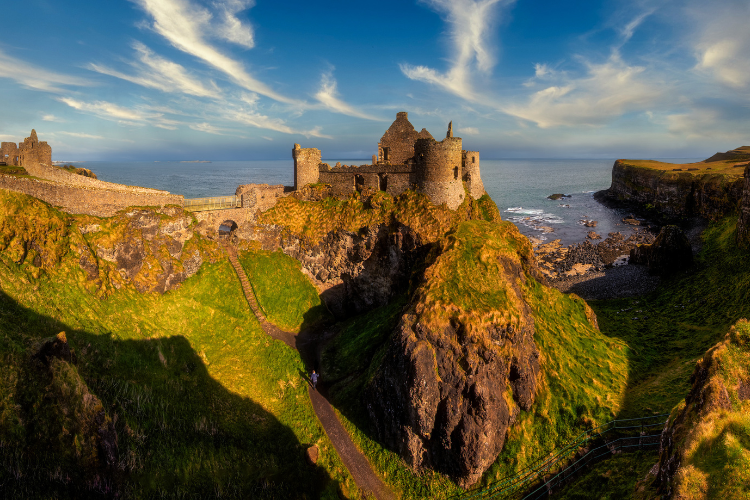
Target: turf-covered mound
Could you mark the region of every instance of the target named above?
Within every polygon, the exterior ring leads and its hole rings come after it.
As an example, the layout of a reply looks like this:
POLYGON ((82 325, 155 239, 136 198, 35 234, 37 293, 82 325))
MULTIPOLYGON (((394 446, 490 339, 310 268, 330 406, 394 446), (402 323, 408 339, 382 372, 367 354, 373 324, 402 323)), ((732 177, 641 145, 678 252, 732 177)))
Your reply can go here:
POLYGON ((661 438, 661 453, 655 480, 651 474, 647 477, 639 493, 648 498, 655 492, 668 498, 697 499, 719 498, 723 499, 746 498, 750 492, 750 322, 742 319, 732 327, 724 340, 709 350, 698 363, 692 376, 692 389, 685 399, 674 409, 661 438))
MULTIPOLYGON (((475 483, 503 449, 509 430, 521 413, 531 411, 544 379, 542 371, 545 367, 535 340, 540 276, 530 243, 513 224, 472 221, 459 224, 434 248, 427 261, 423 277, 392 336, 380 366, 368 385, 365 398, 372 425, 378 438, 388 447, 398 451, 412 468, 428 467, 450 475, 466 486, 475 483)), ((560 317, 582 312, 587 331, 595 330, 595 317, 587 306, 570 301, 560 317)))

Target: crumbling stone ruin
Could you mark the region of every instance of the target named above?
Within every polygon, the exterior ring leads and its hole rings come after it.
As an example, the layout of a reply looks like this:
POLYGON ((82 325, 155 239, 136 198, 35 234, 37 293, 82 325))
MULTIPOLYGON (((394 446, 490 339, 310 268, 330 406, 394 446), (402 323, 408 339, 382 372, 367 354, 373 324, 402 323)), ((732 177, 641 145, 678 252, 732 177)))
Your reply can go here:
POLYGON ((37 135, 36 131, 32 128, 30 136, 17 145, 12 142, 2 142, 0 145, 0 164, 4 164, 10 166, 17 166, 24 167, 32 163, 39 163, 47 165, 52 165, 52 159, 51 148, 46 141, 39 141, 37 135))
POLYGON ((408 112, 399 112, 396 119, 382 137, 378 145, 378 154, 373 156, 372 165, 350 166, 337 164, 333 167, 321 161, 321 151, 314 148, 302 148, 296 143, 293 148, 295 191, 307 185, 321 182, 332 186, 332 193, 338 197, 347 197, 356 191, 365 194, 381 190, 395 197, 408 189, 424 192, 434 204, 445 204, 452 209, 458 208, 465 196, 464 183, 470 195, 476 200, 486 193, 480 175, 479 152, 462 150, 462 139, 453 135, 451 122, 445 139, 438 141, 424 128, 418 133, 408 119, 408 112))

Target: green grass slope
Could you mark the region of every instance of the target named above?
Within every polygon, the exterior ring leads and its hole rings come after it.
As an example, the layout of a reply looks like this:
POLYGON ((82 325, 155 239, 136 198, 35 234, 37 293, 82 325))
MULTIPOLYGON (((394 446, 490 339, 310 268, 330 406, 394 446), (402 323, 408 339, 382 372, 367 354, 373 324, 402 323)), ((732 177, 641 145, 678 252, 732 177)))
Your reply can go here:
POLYGON ((356 488, 319 425, 307 397, 303 363, 296 352, 265 336, 247 307, 234 271, 226 260, 203 265, 201 271, 172 292, 141 294, 125 286, 103 298, 89 285, 74 250, 82 241, 77 218, 58 212, 40 201, 0 190, 0 440, 0 482, 5 493, 15 498, 80 497, 96 492, 135 498, 196 496, 238 498, 333 498, 356 495, 356 488), (87 428, 94 413, 102 412, 118 433, 117 465, 106 468, 87 428), (30 358, 41 342, 64 330, 78 364, 56 361, 48 371, 30 358), (305 451, 311 445, 318 445, 321 455, 315 467, 306 462, 305 451))

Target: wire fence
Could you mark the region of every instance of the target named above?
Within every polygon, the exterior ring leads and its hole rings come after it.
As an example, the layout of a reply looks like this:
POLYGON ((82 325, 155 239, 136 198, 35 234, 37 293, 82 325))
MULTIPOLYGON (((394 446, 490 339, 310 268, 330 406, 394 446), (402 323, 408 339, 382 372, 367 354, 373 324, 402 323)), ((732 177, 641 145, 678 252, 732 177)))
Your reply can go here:
POLYGON ((660 444, 660 433, 656 433, 654 429, 663 427, 669 414, 662 414, 652 416, 630 419, 617 419, 585 431, 568 443, 531 463, 516 473, 491 483, 481 490, 463 493, 453 498, 463 500, 507 498, 511 497, 533 500, 549 495, 553 489, 572 479, 577 473, 594 461, 616 453, 653 448, 660 444), (524 490, 531 490, 528 494, 520 495, 524 490))
POLYGON ((233 196, 214 197, 206 198, 185 199, 183 206, 185 210, 192 211, 203 211, 236 208, 241 207, 241 197, 233 195, 233 196))

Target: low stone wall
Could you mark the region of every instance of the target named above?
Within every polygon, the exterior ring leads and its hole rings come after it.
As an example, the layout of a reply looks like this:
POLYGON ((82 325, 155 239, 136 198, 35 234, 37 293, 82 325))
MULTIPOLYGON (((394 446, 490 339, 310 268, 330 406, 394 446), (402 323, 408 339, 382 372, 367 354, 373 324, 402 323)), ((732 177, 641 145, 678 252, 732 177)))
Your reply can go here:
POLYGON ((163 191, 149 190, 150 192, 119 190, 100 189, 89 187, 75 186, 38 179, 22 178, 0 174, 0 189, 5 189, 35 197, 72 214, 85 214, 103 217, 111 217, 121 210, 133 206, 154 206, 177 205, 182 206, 184 202, 183 196, 171 194, 163 191))
POLYGON ((70 172, 58 167, 46 165, 36 162, 28 162, 23 166, 30 175, 44 179, 67 184, 72 186, 89 188, 104 189, 114 191, 125 191, 135 193, 166 195, 171 195, 171 193, 165 191, 135 186, 131 186, 107 182, 87 177, 70 172))
POLYGON ((740 211, 737 229, 737 237, 739 242, 744 245, 750 245, 750 164, 745 168, 744 175, 744 186, 742 200, 740 206, 740 211))
POLYGON ((331 167, 326 164, 320 164, 319 181, 323 183, 331 185, 333 195, 340 198, 345 198, 349 196, 359 188, 362 192, 369 192, 384 191, 394 197, 415 186, 417 180, 413 165, 369 165, 355 166, 357 165, 331 167))

